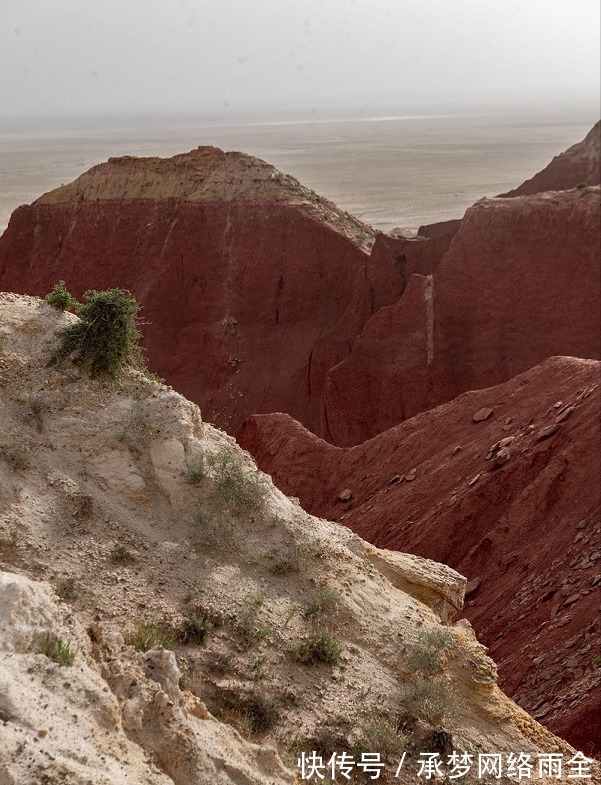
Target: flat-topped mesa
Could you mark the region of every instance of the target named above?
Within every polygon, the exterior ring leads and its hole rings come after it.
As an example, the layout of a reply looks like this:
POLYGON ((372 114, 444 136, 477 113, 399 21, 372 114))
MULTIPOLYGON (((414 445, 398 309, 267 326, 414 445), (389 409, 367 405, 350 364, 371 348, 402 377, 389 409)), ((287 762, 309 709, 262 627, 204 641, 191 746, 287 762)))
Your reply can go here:
POLYGON ((597 185, 601 183, 601 121, 596 124, 582 141, 575 144, 557 156, 541 171, 518 187, 500 196, 505 197, 512 197, 533 194, 548 191, 567 190, 582 184, 597 185))
POLYGON ((288 411, 312 429, 319 423, 324 372, 344 356, 370 313, 360 315, 341 333, 331 334, 353 300, 357 282, 365 279, 369 248, 374 240, 374 231, 263 161, 240 153, 226 153, 211 146, 169 158, 117 158, 95 167, 74 181, 15 211, 0 241, 0 289, 44 296, 61 278, 77 298, 89 289, 125 288, 131 291, 143 309, 149 366, 201 406, 208 419, 231 431, 254 411, 288 411))
POLYGON ((121 200, 176 200, 182 202, 277 202, 305 205, 320 218, 361 243, 373 242, 374 234, 372 229, 303 185, 293 176, 278 171, 275 167, 256 157, 240 152, 227 152, 212 146, 200 146, 190 151, 168 158, 127 156, 111 158, 106 162, 93 167, 71 183, 52 190, 36 200, 35 204, 46 205, 77 201, 121 200))

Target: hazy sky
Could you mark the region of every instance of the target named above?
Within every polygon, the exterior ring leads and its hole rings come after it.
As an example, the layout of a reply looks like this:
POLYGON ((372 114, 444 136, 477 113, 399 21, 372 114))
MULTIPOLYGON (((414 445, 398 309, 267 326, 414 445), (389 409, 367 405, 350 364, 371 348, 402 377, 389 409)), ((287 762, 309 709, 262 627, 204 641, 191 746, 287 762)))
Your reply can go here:
POLYGON ((322 118, 420 110, 452 110, 468 103, 483 104, 567 102, 597 107, 599 100, 599 0, 297 0, 70 0, 0 0, 0 117, 76 115, 91 113, 176 112, 236 118, 247 114, 322 118))

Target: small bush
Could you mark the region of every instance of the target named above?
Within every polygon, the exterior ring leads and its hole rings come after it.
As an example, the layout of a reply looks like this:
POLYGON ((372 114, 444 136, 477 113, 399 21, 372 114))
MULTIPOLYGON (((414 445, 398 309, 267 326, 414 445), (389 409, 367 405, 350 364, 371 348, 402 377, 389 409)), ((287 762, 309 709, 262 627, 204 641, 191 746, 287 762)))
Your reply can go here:
POLYGON ((60 280, 53 288, 52 291, 43 298, 43 302, 60 311, 64 311, 72 309, 78 310, 79 305, 78 301, 67 291, 64 280, 60 280))
POLYGON ((92 513, 94 508, 93 499, 91 495, 79 491, 75 491, 70 497, 72 517, 78 520, 82 520, 89 517, 92 513))
POLYGON ((352 726, 345 722, 340 722, 336 723, 332 720, 327 720, 317 726, 312 737, 305 739, 299 739, 297 743, 306 750, 314 751, 324 758, 330 758, 333 753, 352 752, 352 746, 349 742, 349 735, 352 730, 352 726))
POLYGON ((144 368, 143 372, 146 377, 151 381, 153 381, 159 384, 165 384, 166 380, 162 377, 154 372, 144 368))
POLYGON ((411 716, 417 717, 430 724, 435 724, 452 712, 456 704, 455 696, 446 680, 441 677, 432 678, 419 674, 413 674, 406 683, 402 691, 402 698, 405 708, 411 716))
POLYGON ((452 637, 448 630, 441 628, 433 628, 432 630, 420 632, 416 648, 408 659, 407 664, 412 671, 431 677, 440 672, 442 664, 442 657, 444 653, 450 646, 452 642, 452 637))
POLYGON ((259 612, 264 602, 264 597, 260 594, 249 595, 247 600, 238 612, 236 626, 236 630, 242 643, 248 648, 258 641, 268 636, 272 629, 266 626, 259 628, 257 626, 257 620, 259 612))
POLYGON ((142 446, 148 441, 152 434, 152 429, 150 417, 150 413, 142 406, 138 402, 133 402, 129 410, 124 428, 120 437, 134 453, 138 453, 142 446))
POLYGON ((332 665, 338 665, 340 661, 340 656, 342 649, 341 645, 328 631, 316 631, 291 647, 290 652, 293 660, 303 664, 310 665, 321 663, 332 665))
POLYGON ((166 649, 172 649, 176 639, 176 633, 171 626, 163 622, 157 622, 149 620, 139 620, 134 631, 125 636, 125 642, 133 647, 136 651, 144 652, 154 647, 159 646, 166 649))
POLYGON ((451 712, 456 704, 455 696, 448 682, 442 674, 442 659, 445 652, 450 648, 453 638, 450 632, 443 628, 433 628, 429 630, 420 632, 416 647, 407 662, 411 672, 407 679, 402 692, 402 700, 410 717, 415 717, 434 725, 451 712))
POLYGON ((355 744, 353 750, 355 754, 359 755, 364 752, 376 750, 380 752, 384 758, 394 758, 401 754, 403 750, 407 749, 408 743, 407 737, 399 730, 398 723, 394 721, 388 716, 380 712, 370 712, 360 726, 360 737, 355 744))
POLYGON ((73 600, 77 595, 77 588, 75 578, 71 576, 60 578, 56 583, 55 590, 57 595, 64 600, 73 600))
POLYGON ((588 183, 584 182, 581 182, 574 187, 577 189, 582 190, 588 187, 588 183))
POLYGON ((202 615, 191 614, 184 621, 177 634, 178 642, 185 644, 202 644, 212 632, 215 626, 211 620, 206 616, 202 615))
POLYGON ((267 493, 267 485, 265 479, 258 469, 247 469, 242 463, 241 459, 233 454, 226 451, 222 451, 210 457, 209 461, 214 471, 215 497, 232 513, 237 515, 248 514, 258 509, 263 502, 267 493))
POLYGON ((211 550, 218 552, 222 552, 234 546, 234 528, 231 522, 226 519, 218 519, 212 515, 200 510, 196 514, 194 520, 198 530, 202 544, 211 550))
POLYGON ((70 641, 65 641, 60 637, 51 635, 47 635, 40 641, 39 652, 56 662, 61 666, 71 665, 73 656, 70 650, 70 641))
POLYGON ((329 587, 322 587, 315 592, 310 599, 309 603, 304 613, 306 618, 315 620, 320 619, 332 613, 336 607, 340 597, 340 593, 336 590, 329 587))
POLYGON ((274 575, 283 575, 292 572, 296 572, 299 568, 299 559, 298 550, 295 548, 289 551, 278 552, 272 553, 273 561, 270 567, 270 572, 274 575))
POLYGON ((41 399, 30 395, 28 402, 30 410, 30 418, 35 423, 36 427, 40 433, 43 429, 43 416, 44 406, 41 399))
POLYGON ((250 692, 241 694, 236 690, 226 688, 218 690, 207 704, 212 714, 224 722, 234 725, 242 733, 246 736, 256 733, 262 733, 272 728, 278 721, 281 710, 279 702, 262 690, 255 689, 250 692))
POLYGON ((220 651, 209 651, 206 654, 204 658, 205 668, 219 676, 223 675, 231 670, 232 666, 232 662, 231 658, 227 653, 220 651))
POLYGON ((112 549, 109 555, 109 561, 114 564, 121 564, 133 561, 133 557, 129 551, 124 545, 120 543, 116 543, 112 549))
POLYGON ((138 343, 141 336, 136 326, 137 320, 138 304, 128 291, 118 289, 112 289, 101 292, 90 290, 84 294, 84 304, 79 307, 80 321, 61 330, 57 333, 62 339, 61 344, 51 359, 51 363, 57 362, 73 354, 73 362, 88 369, 92 378, 103 376, 114 377, 126 363, 131 363, 138 366, 142 366, 141 350, 138 343))
POLYGON ((19 547, 22 539, 22 533, 19 527, 13 524, 8 527, 7 534, 8 535, 0 537, 0 547, 15 549, 19 547))
POLYGON ((281 705, 276 699, 268 695, 263 690, 254 690, 248 697, 244 703, 244 712, 249 722, 252 733, 262 733, 267 731, 276 725, 280 717, 281 711, 281 705))
POLYGON ((191 485, 195 485, 199 484, 205 475, 204 462, 202 458, 199 458, 192 462, 186 462, 182 471, 184 482, 191 485))

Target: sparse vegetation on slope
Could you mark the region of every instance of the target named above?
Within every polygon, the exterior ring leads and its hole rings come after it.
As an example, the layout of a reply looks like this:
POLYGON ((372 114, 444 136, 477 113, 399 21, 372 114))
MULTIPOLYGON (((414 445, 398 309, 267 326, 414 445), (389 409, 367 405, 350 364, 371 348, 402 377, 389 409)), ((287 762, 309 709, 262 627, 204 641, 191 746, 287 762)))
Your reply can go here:
POLYGON ((136 651, 144 652, 150 649, 158 646, 168 649, 172 649, 176 639, 176 634, 173 629, 164 623, 151 620, 142 619, 137 622, 134 630, 125 636, 125 642, 133 647, 136 651))
POLYGON ((69 641, 66 641, 59 637, 52 635, 47 635, 40 641, 39 648, 39 652, 58 664, 62 666, 70 665, 73 657, 71 650, 71 645, 69 641))
POLYGON ((248 514, 256 510, 262 505, 267 493, 267 485, 264 477, 258 469, 250 469, 243 465, 231 452, 221 451, 209 457, 209 462, 214 472, 214 493, 217 498, 229 512, 235 515, 248 514))
POLYGON ((450 713, 457 705, 456 697, 443 670, 443 660, 445 653, 452 646, 452 634, 443 628, 435 628, 428 631, 420 631, 417 644, 407 661, 410 672, 405 681, 402 692, 402 700, 405 708, 411 718, 417 718, 434 725, 450 713))
MULTIPOLYGON (((32 461, 28 471, 17 474, 3 459, 0 468, 0 557, 11 569, 31 574, 33 589, 23 585, 24 597, 46 593, 56 606, 61 621, 36 612, 29 618, 45 620, 31 637, 30 655, 37 651, 39 635, 48 629, 72 645, 76 666, 69 673, 70 689, 59 689, 64 672, 47 661, 37 674, 23 672, 24 695, 49 677, 59 707, 47 720, 39 705, 34 727, 60 727, 62 739, 87 739, 102 771, 127 765, 120 742, 111 735, 111 747, 92 747, 105 731, 125 726, 138 751, 130 760, 152 759, 164 777, 153 780, 145 768, 136 782, 167 785, 174 759, 186 761, 186 775, 178 774, 177 785, 206 785, 215 760, 223 771, 245 749, 255 768, 233 769, 228 781, 292 783, 292 774, 283 771, 275 755, 256 744, 271 743, 283 753, 292 734, 300 737, 288 749, 318 750, 317 741, 332 752, 362 750, 390 756, 407 750, 414 771, 419 749, 426 749, 437 728, 413 709, 408 684, 416 675, 415 694, 423 681, 452 685, 461 696, 461 712, 448 712, 437 740, 470 750, 562 749, 561 744, 501 695, 495 684, 495 668, 467 625, 441 628, 461 602, 466 581, 444 565, 375 549, 344 528, 310 516, 295 502, 277 491, 229 437, 201 421, 198 409, 172 390, 159 387, 134 369, 124 368, 117 384, 96 384, 70 368, 45 366, 48 340, 74 317, 43 308, 32 298, 3 299, 0 294, 0 305, 9 317, 11 362, 19 370, 0 386, 0 442, 8 445, 20 429, 30 438, 33 431, 24 420, 28 396, 40 395, 44 402, 44 435, 26 450, 32 461), (259 479, 261 492, 243 514, 229 493, 237 493, 235 475, 259 479), (181 468, 199 463, 203 455, 205 471, 196 483, 185 483, 181 468), (143 410, 141 439, 123 440, 124 427, 134 434, 132 410, 143 410), (90 498, 85 525, 73 525, 77 499, 90 498), (97 671, 95 686, 82 689, 77 681, 87 668, 97 671), (32 306, 41 325, 37 347, 27 320, 32 306), (205 706, 254 742, 251 746, 207 713, 205 706), (218 464, 208 457, 228 454, 226 484, 218 464), (57 603, 43 581, 60 591, 64 600, 57 603), (503 729, 496 729, 490 717, 504 716, 503 729)), ((0 594, 0 667, 14 655, 2 650, 2 640, 16 615, 3 613, 9 594, 0 594)), ((58 732, 48 734, 49 747, 29 745, 43 757, 62 743, 58 732)), ((0 724, 0 743, 10 737, 12 724, 0 724)), ((121 785, 127 777, 118 773, 105 785, 121 785)), ((106 784, 94 771, 87 780, 106 784)), ((433 701, 428 717, 440 715, 433 701)))
POLYGON ((308 665, 312 665, 321 663, 331 665, 338 665, 340 662, 340 655, 342 651, 342 645, 333 636, 329 631, 315 631, 291 647, 290 651, 293 660, 302 664, 308 665))

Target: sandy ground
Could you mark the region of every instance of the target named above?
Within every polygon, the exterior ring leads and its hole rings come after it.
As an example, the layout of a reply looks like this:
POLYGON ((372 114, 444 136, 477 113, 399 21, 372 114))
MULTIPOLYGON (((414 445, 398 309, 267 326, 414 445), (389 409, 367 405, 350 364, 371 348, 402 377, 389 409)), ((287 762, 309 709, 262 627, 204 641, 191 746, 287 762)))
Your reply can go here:
POLYGON ((0 232, 6 227, 11 213, 19 204, 29 203, 45 192, 70 181, 95 164, 112 157, 126 154, 169 156, 202 145, 214 145, 259 156, 376 228, 386 231, 398 226, 415 229, 421 224, 461 217, 466 208, 483 196, 492 196, 514 187, 545 166, 553 156, 583 138, 596 118, 562 118, 465 116, 412 119, 366 119, 358 121, 208 127, 198 123, 153 122, 142 125, 103 125, 80 130, 0 132, 0 232))

